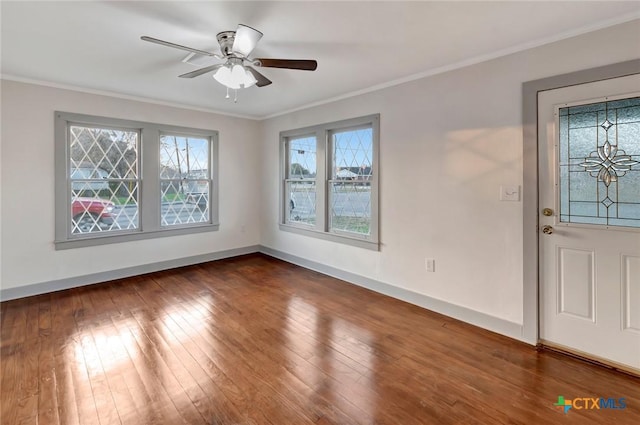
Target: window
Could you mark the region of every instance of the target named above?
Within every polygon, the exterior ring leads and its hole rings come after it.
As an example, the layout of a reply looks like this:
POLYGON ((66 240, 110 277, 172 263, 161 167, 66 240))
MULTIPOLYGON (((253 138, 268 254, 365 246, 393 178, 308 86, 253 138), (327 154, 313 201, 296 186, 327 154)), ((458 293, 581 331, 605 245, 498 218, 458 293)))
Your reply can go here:
POLYGON ((160 172, 162 205, 161 206, 161 226, 173 226, 190 223, 205 223, 209 221, 209 197, 211 184, 210 171, 210 139, 199 137, 193 137, 177 134, 161 134, 160 139, 160 172))
POLYGON ((71 210, 70 217, 71 235, 135 229, 139 229, 139 201, 138 197, 140 180, 138 172, 138 158, 140 134, 138 130, 112 127, 100 127, 70 123, 68 127, 68 138, 69 151, 68 166, 70 177, 70 200, 71 210), (126 205, 126 208, 118 208, 116 213, 116 206, 126 205))
POLYGON ((180 234, 217 230, 217 199, 216 182, 217 132, 208 130, 201 130, 75 114, 56 112, 55 124, 56 166, 56 249, 62 249, 180 234))
POLYGON ((316 146, 317 142, 315 136, 302 136, 304 137, 293 138, 287 143, 288 161, 286 181, 286 193, 289 194, 287 223, 296 223, 313 227, 316 223, 316 162, 317 164, 316 146))
POLYGON ((331 173, 329 183, 329 230, 336 232, 349 232, 361 235, 371 235, 371 193, 373 146, 373 130, 371 126, 364 127, 330 132, 330 145, 331 149, 330 166, 331 173))
POLYGON ((282 190, 281 229, 371 249, 378 249, 378 177, 379 115, 373 115, 323 125, 281 132, 282 190))
POLYGON ((560 222, 580 224, 614 226, 640 228, 640 144, 637 139, 640 132, 640 96, 558 108, 558 165, 560 222))

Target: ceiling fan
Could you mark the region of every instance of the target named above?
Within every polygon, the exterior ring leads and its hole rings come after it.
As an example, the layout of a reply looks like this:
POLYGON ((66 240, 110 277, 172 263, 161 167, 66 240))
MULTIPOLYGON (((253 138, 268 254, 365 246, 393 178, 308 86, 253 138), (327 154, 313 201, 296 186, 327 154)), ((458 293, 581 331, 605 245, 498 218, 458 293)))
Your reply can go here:
POLYGON ((227 88, 227 98, 229 97, 228 89, 239 89, 253 86, 262 87, 271 84, 270 80, 251 66, 315 71, 318 63, 314 60, 251 58, 250 55, 263 35, 260 31, 240 23, 235 31, 224 31, 217 34, 217 39, 221 49, 221 54, 204 51, 147 36, 141 36, 142 40, 186 51, 197 54, 216 58, 224 61, 224 63, 208 66, 180 75, 179 78, 193 78, 214 71, 213 77, 227 88))

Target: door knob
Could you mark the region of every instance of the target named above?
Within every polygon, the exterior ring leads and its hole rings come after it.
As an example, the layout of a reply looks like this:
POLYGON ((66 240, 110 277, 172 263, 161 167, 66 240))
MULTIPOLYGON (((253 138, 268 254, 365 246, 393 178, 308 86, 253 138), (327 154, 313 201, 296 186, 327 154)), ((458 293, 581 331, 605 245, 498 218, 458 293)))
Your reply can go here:
POLYGON ((542 231, 543 233, 548 235, 553 233, 553 227, 549 225, 545 225, 542 227, 542 231))
POLYGON ((553 210, 549 208, 545 208, 542 210, 542 214, 545 216, 552 216, 553 214, 553 210))

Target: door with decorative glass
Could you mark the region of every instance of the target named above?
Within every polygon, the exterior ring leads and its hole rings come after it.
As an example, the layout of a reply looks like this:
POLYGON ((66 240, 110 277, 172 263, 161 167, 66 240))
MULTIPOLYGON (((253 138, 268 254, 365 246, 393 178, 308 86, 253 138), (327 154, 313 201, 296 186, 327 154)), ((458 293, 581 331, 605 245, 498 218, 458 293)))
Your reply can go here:
POLYGON ((640 374, 640 91, 640 74, 624 77, 542 92, 538 96, 539 193, 540 305, 540 339, 542 343, 640 374))

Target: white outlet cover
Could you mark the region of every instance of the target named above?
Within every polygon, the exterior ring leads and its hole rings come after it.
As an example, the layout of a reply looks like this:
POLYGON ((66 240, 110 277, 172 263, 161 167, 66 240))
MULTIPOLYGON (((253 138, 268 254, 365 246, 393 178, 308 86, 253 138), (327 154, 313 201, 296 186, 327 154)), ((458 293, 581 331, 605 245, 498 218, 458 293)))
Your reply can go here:
POLYGON ((500 201, 520 201, 520 186, 516 185, 502 185, 500 188, 500 201))

